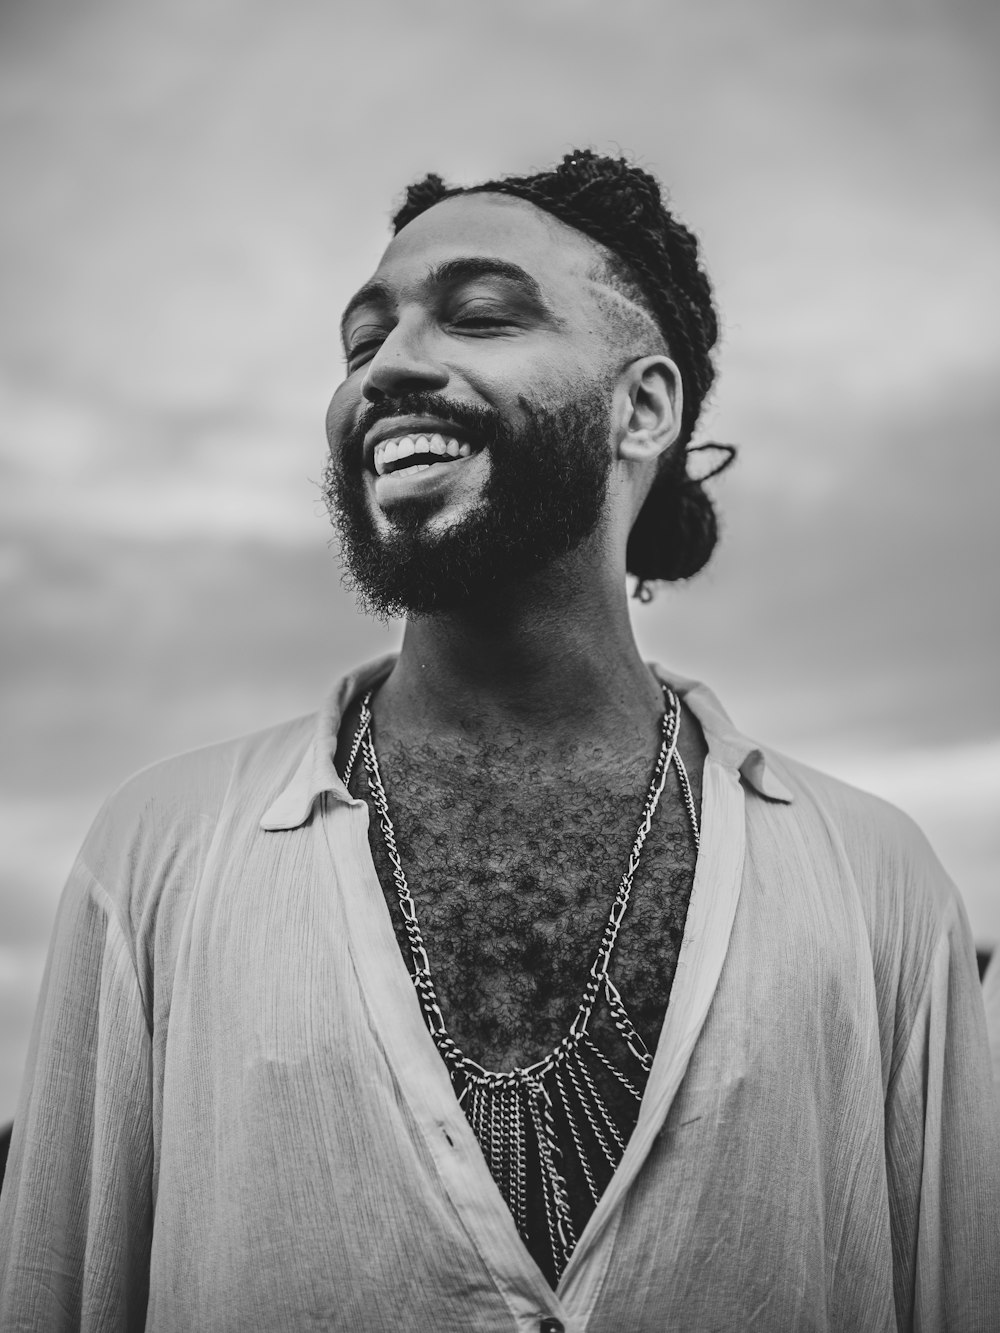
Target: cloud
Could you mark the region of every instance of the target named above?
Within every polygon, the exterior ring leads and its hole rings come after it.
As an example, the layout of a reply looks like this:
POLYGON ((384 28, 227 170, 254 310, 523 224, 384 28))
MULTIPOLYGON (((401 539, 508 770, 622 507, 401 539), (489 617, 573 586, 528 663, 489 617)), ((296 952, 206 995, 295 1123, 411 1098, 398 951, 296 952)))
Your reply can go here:
POLYGON ((19 542, 20 572, 2 590, 9 647, 4 660, 5 689, 0 696, 0 720, 6 740, 0 795, 88 794, 94 805, 131 770, 158 757, 259 727, 315 708, 332 678, 358 662, 377 655, 396 634, 358 616, 352 598, 339 586, 336 565, 325 547, 183 540, 150 543, 144 539, 48 534, 19 542))
POLYGON ((21 1043, 56 885, 98 802, 128 771, 159 756, 312 708, 332 675, 381 650, 395 635, 361 621, 337 583, 314 483, 324 462, 323 409, 341 372, 335 325, 342 302, 378 261, 391 202, 405 182, 432 168, 463 181, 544 165, 575 144, 628 150, 670 183, 680 211, 702 235, 725 318, 721 382, 704 431, 744 444, 740 467, 719 484, 727 535, 716 562, 691 588, 667 593, 635 617, 645 652, 713 683, 742 726, 807 759, 836 766, 923 817, 986 936, 1000 855, 994 839, 997 618, 989 610, 1000 539, 994 517, 1000 420, 994 368, 1000 347, 995 54, 1000 11, 987 3, 885 10, 783 0, 664 7, 658 0, 373 3, 350 12, 315 0, 177 0, 138 7, 119 0, 40 0, 4 9, 0 64, 6 319, 0 332, 0 592, 6 629, 0 770, 3 938, 0 975, 21 1043))
POLYGON ((319 484, 326 456, 321 409, 313 422, 301 421, 299 413, 276 417, 267 409, 255 412, 233 405, 227 412, 187 410, 141 412, 110 398, 75 396, 59 385, 18 385, 0 380, 0 473, 4 481, 0 505, 7 532, 68 532, 102 537, 117 536, 155 542, 198 536, 315 545, 329 537, 329 522, 321 502, 319 484))

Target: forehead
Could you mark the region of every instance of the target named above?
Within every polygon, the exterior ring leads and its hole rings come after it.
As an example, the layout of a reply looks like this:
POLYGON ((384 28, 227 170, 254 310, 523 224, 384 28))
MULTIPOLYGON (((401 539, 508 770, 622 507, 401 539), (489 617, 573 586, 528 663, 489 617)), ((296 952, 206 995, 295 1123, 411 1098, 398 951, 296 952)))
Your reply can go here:
POLYGON ((451 260, 469 258, 495 259, 515 264, 531 275, 545 294, 563 306, 583 299, 599 267, 600 249, 586 236, 522 199, 487 193, 454 197, 431 207, 404 228, 388 246, 373 277, 399 294, 425 280, 434 269, 451 260))

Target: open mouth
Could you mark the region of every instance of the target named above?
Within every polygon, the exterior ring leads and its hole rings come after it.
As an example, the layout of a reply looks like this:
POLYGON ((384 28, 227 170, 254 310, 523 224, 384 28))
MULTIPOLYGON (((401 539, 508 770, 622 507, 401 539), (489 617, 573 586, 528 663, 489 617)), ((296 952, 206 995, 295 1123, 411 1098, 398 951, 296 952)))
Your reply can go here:
POLYGON ((474 450, 469 443, 440 433, 419 433, 415 434, 405 434, 380 441, 374 449, 372 461, 376 475, 382 476, 403 470, 422 471, 434 466, 446 465, 470 457, 474 450))

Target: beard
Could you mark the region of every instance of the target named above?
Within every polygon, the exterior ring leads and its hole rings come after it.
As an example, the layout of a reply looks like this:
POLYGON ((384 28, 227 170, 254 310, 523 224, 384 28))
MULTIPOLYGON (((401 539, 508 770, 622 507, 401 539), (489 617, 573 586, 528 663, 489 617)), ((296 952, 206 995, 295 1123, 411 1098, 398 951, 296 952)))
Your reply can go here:
POLYGON ((338 534, 345 586, 354 591, 363 610, 380 618, 402 615, 417 616, 452 611, 512 588, 576 548, 593 532, 604 509, 611 466, 610 431, 611 387, 603 385, 556 408, 520 401, 525 423, 515 429, 494 408, 457 404, 438 394, 412 394, 370 405, 327 464, 322 493, 338 534), (441 532, 428 531, 428 508, 417 500, 394 507, 390 531, 380 529, 368 503, 363 452, 364 437, 378 421, 393 416, 436 417, 452 423, 473 446, 489 453, 490 470, 479 501, 459 520, 441 532))

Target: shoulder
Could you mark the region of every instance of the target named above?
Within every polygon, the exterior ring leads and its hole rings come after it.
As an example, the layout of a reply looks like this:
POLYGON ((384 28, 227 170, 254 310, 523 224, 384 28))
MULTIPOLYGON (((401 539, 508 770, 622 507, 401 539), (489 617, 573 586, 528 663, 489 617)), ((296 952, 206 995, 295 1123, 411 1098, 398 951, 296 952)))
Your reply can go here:
POLYGON ((766 761, 794 798, 772 822, 772 827, 785 829, 822 869, 818 877, 828 893, 835 892, 854 903, 863 915, 876 973, 916 992, 922 989, 941 950, 957 952, 974 971, 974 947, 961 896, 920 828, 911 817, 887 801, 776 752, 765 749, 766 761))
POLYGON ((228 800, 251 804, 259 797, 263 809, 296 769, 316 727, 315 715, 307 715, 266 729, 162 759, 129 776, 107 799, 90 834, 123 833, 137 824, 154 821, 162 832, 180 831, 196 822, 213 821, 228 800))
POLYGON ((710 741, 710 749, 723 764, 738 766, 747 796, 747 848, 764 874, 799 866, 820 893, 838 893, 863 907, 871 930, 879 932, 904 916, 932 933, 948 930, 963 911, 956 891, 921 830, 908 815, 884 800, 768 747, 738 731, 714 693, 700 682, 684 679, 651 664, 654 676, 677 687, 692 710, 710 741))
POLYGON ((133 928, 168 882, 194 882, 221 818, 236 818, 255 823, 297 768, 315 730, 315 715, 307 715, 254 733, 160 760, 129 777, 104 802, 82 846, 78 863, 84 867, 126 923, 133 928))
POLYGON ((943 904, 954 897, 954 887, 943 870, 924 833, 910 816, 886 800, 771 749, 764 749, 767 765, 788 788, 793 798, 790 807, 799 821, 832 842, 846 857, 855 871, 865 882, 893 873, 924 879, 934 887, 943 904))

